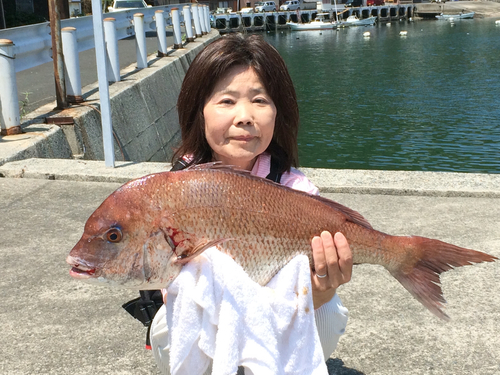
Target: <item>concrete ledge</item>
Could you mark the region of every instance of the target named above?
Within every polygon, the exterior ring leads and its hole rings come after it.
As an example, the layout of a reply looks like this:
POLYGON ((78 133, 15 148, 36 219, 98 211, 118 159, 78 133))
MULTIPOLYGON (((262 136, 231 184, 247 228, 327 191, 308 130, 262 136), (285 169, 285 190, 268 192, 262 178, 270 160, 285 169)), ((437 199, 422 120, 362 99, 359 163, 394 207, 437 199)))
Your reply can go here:
POLYGON ((0 167, 0 176, 11 178, 21 178, 44 179, 75 181, 124 183, 133 179, 141 177, 148 174, 169 170, 171 165, 167 163, 141 162, 116 162, 116 168, 106 167, 103 161, 78 160, 62 159, 36 159, 35 158, 8 163, 0 167))
MULTIPOLYGON (((351 170, 336 170, 303 168, 301 169, 312 182, 316 184, 322 193, 382 194, 387 195, 463 197, 479 197, 500 198, 500 175, 463 173, 437 172, 385 171, 351 170)), ((116 162, 116 168, 106 167, 103 161, 74 160, 66 159, 33 159, 22 160, 10 162, 0 167, 0 176, 14 178, 19 177, 41 179, 51 179, 77 181, 108 182, 124 183, 132 179, 153 173, 170 170, 170 163, 137 162, 116 162)))
POLYGON ((399 171, 359 170, 337 170, 302 168, 302 170, 310 180, 314 182, 323 193, 345 193, 368 194, 378 194, 432 196, 445 196, 464 197, 468 196, 483 197, 500 197, 500 174, 457 173, 445 172, 399 171))
POLYGON ((433 3, 413 3, 416 7, 415 13, 421 16, 427 14, 432 14, 430 15, 438 14, 443 12, 447 14, 457 14, 465 9, 467 12, 474 11, 475 13, 474 18, 493 18, 500 17, 500 3, 493 1, 445 1, 447 2, 433 3))
POLYGON ((72 155, 70 147, 61 128, 55 125, 39 124, 32 124, 23 128, 23 133, 21 134, 0 137, 0 165, 13 161, 36 157, 59 158, 71 158, 72 155))

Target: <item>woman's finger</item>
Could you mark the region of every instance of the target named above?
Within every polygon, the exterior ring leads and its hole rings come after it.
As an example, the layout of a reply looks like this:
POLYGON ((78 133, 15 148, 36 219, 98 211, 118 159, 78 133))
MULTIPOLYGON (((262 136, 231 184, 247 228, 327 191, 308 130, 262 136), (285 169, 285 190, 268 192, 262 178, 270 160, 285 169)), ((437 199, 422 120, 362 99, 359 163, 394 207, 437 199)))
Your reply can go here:
POLYGON ((329 280, 331 285, 335 286, 339 271, 338 261, 339 259, 337 252, 336 246, 334 242, 334 238, 332 236, 330 232, 324 231, 321 234, 321 236, 325 259, 327 265, 327 269, 329 280))
POLYGON ((313 255, 313 259, 315 274, 320 276, 327 275, 327 265, 325 256, 325 252, 323 246, 322 237, 316 236, 312 239, 311 243, 313 255))
POLYGON ((353 259, 351 250, 346 238, 342 233, 338 232, 334 234, 334 240, 336 251, 338 255, 338 266, 340 273, 342 276, 342 284, 350 281, 352 275, 353 259))

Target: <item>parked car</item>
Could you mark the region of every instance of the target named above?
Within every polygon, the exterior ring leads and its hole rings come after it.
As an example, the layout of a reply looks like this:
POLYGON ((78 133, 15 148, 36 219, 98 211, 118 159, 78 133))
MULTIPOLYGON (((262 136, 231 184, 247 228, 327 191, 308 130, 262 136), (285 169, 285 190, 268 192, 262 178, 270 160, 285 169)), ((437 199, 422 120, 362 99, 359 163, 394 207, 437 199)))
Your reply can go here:
POLYGON ((363 0, 347 0, 346 4, 345 2, 345 7, 358 7, 363 6, 363 0))
POLYGON ((367 0, 367 6, 381 6, 385 4, 385 1, 383 0, 367 0))
POLYGON ((284 4, 280 6, 280 10, 291 11, 295 10, 300 9, 300 2, 297 0, 289 0, 284 3, 284 4))
POLYGON ((108 12, 112 12, 135 9, 140 8, 144 8, 151 7, 151 5, 149 5, 143 0, 115 0, 112 6, 108 7, 108 12))
POLYGON ((240 8, 240 13, 245 14, 250 14, 254 13, 254 9, 250 7, 240 8))
POLYGON ((255 7, 255 11, 259 12, 274 11, 276 10, 276 5, 274 1, 264 1, 264 2, 257 3, 259 4, 255 7))

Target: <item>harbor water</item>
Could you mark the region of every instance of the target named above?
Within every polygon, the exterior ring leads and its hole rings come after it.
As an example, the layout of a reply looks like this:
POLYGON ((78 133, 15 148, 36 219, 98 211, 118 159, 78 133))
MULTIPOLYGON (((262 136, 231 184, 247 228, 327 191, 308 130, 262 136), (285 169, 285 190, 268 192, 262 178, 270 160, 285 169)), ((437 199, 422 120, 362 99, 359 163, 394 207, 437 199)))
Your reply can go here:
POLYGON ((370 27, 355 27, 336 30, 312 31, 281 31, 264 33, 264 38, 277 48, 287 63, 297 91, 301 118, 299 141, 300 166, 339 169, 402 170, 500 173, 500 43, 500 27, 496 26, 494 19, 475 19, 471 20, 443 21, 425 21, 381 23, 370 27), (407 31, 406 36, 401 36, 400 31, 407 31), (370 37, 363 36, 368 30, 370 37))

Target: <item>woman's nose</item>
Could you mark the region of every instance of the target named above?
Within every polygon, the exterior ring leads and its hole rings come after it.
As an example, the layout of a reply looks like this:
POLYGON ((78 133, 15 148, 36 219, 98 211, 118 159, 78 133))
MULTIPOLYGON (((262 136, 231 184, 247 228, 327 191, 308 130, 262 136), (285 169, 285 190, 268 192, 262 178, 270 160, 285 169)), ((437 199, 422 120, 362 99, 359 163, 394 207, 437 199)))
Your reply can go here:
POLYGON ((235 124, 242 125, 249 125, 253 124, 253 114, 252 107, 251 103, 238 103, 238 104, 235 109, 235 124))

